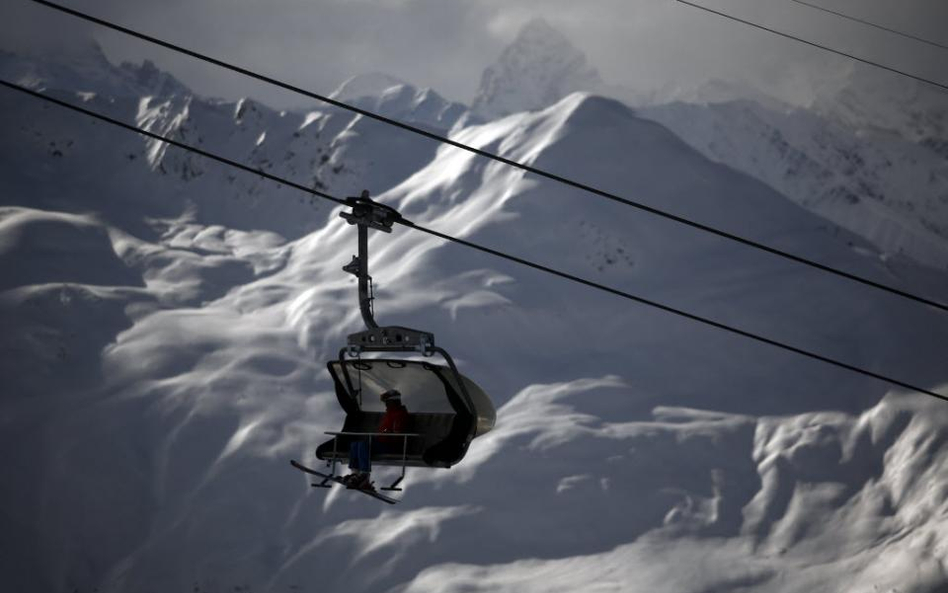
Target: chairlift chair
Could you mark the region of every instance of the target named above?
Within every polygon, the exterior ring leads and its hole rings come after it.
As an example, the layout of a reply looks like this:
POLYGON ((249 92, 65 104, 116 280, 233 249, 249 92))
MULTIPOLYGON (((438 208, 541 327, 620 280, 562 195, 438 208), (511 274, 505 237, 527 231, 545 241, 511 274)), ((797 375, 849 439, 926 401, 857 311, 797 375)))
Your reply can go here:
MULTIPOLYGON (((403 219, 397 211, 370 199, 367 190, 360 196, 345 199, 352 210, 340 214, 349 224, 358 226, 358 254, 342 269, 358 277, 359 306, 366 329, 349 336, 337 359, 327 363, 339 403, 346 415, 342 430, 325 433, 332 437, 317 447, 316 457, 332 467, 330 478, 336 478, 336 463, 348 461, 350 445, 354 440, 369 439, 372 465, 402 467, 401 475, 385 490, 397 490, 407 467, 449 468, 461 461, 473 439, 491 430, 496 416, 492 401, 477 384, 460 373, 449 353, 436 345, 433 333, 400 326, 379 326, 374 318, 372 281, 368 271, 368 228, 390 233, 394 223, 403 219), (398 389, 409 412, 409 425, 405 434, 383 434, 376 432, 385 410, 379 395, 390 389, 398 389), (436 364, 426 360, 391 358, 362 358, 363 353, 419 354, 425 359, 439 353, 446 364, 436 364), (382 436, 390 440, 400 438, 399 447, 371 448, 372 441, 382 436)), ((319 486, 331 486, 325 479, 319 486)))

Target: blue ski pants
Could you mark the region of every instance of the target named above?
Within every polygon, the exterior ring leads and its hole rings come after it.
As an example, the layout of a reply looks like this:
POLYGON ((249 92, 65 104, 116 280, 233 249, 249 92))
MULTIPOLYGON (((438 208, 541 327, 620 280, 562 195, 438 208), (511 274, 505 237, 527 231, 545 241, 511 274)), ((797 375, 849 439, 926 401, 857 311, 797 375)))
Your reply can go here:
POLYGON ((350 444, 349 463, 348 468, 365 472, 371 472, 371 452, 374 450, 379 453, 391 453, 397 451, 401 454, 401 447, 387 442, 381 442, 376 439, 372 439, 371 448, 368 439, 355 441, 350 444))
POLYGON ((350 443, 349 466, 350 469, 357 470, 364 472, 371 472, 371 463, 370 448, 368 440, 359 440, 350 443))

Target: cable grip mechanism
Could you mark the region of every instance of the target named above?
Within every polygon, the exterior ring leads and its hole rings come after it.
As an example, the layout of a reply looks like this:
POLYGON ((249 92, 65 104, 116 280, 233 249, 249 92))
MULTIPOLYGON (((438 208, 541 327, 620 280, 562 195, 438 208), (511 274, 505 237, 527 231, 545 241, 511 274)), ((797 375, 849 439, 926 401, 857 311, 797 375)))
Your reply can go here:
POLYGON ((435 344, 433 333, 399 326, 380 327, 374 318, 372 279, 369 273, 368 228, 370 228, 391 234, 393 225, 404 220, 394 208, 371 200, 368 191, 364 190, 359 197, 348 197, 345 201, 353 209, 349 212, 343 212, 339 215, 350 224, 358 226, 358 254, 352 257, 351 261, 342 268, 345 272, 355 275, 359 281, 358 289, 360 309, 366 327, 365 331, 349 335, 347 350, 350 355, 356 355, 365 351, 417 351, 429 357, 434 352, 435 344))

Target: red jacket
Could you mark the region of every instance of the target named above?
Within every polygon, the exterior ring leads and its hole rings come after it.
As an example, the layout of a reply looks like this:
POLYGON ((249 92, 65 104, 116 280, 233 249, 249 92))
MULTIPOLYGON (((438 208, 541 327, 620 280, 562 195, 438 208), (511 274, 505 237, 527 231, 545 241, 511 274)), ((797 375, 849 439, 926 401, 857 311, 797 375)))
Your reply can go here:
MULTIPOLYGON (((378 432, 387 433, 401 433, 405 432, 408 424, 408 411, 406 407, 400 403, 386 406, 386 410, 379 427, 378 432)), ((389 437, 382 436, 377 439, 381 442, 388 444, 394 443, 401 444, 403 438, 389 437)))

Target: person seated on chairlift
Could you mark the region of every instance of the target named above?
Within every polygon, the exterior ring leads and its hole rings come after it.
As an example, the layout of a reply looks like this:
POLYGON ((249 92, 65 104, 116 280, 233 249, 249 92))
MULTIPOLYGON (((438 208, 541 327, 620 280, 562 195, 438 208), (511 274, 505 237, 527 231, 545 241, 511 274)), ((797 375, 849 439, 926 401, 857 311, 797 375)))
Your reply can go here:
MULTIPOLYGON (((371 480, 371 454, 373 449, 377 452, 394 452, 397 446, 401 446, 400 440, 390 436, 372 437, 371 442, 367 439, 354 441, 350 444, 349 467, 353 472, 342 479, 345 485, 350 488, 375 490, 371 480)), ((380 399, 385 404, 386 409, 378 429, 378 433, 404 433, 408 423, 408 410, 401 402, 401 395, 398 390, 390 389, 380 395, 380 399)))

